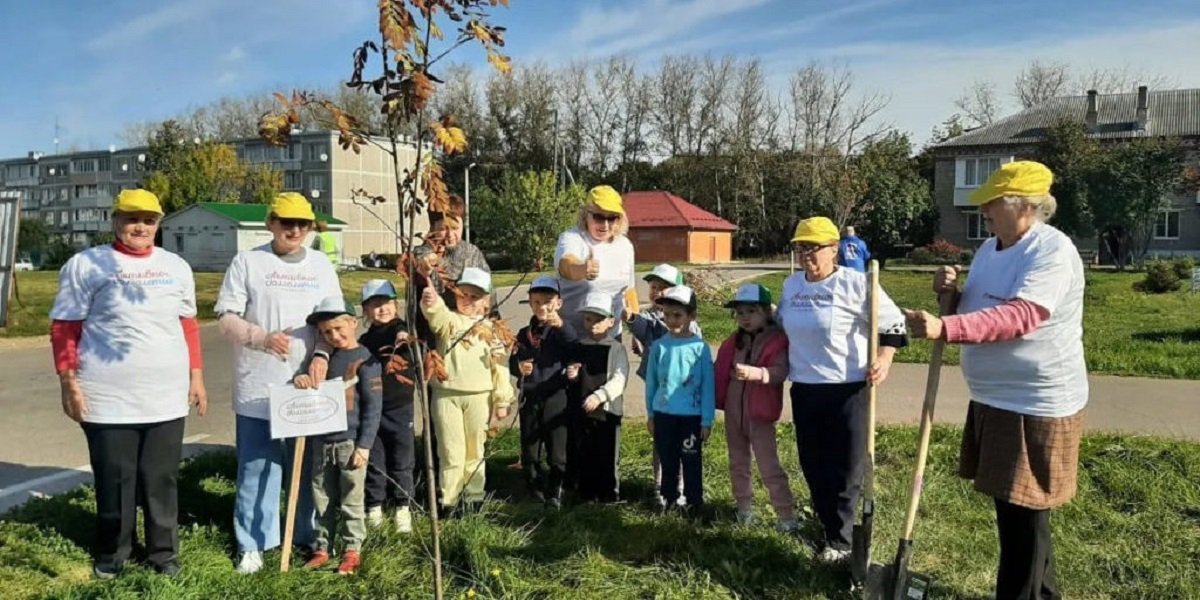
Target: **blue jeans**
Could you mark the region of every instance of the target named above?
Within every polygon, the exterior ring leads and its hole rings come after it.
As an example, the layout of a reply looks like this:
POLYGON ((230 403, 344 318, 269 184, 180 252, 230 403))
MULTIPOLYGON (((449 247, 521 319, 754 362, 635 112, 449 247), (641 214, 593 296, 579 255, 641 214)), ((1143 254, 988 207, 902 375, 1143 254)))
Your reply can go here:
MULTIPOLYGON (((281 531, 281 507, 280 494, 283 488, 285 472, 290 475, 294 444, 294 440, 273 440, 270 436, 270 422, 266 420, 236 415, 236 451, 238 462, 237 485, 234 513, 234 533, 240 552, 268 550, 280 545, 281 531)), ((314 541, 315 514, 311 492, 311 452, 306 452, 299 489, 293 543, 298 546, 311 547, 314 541)))

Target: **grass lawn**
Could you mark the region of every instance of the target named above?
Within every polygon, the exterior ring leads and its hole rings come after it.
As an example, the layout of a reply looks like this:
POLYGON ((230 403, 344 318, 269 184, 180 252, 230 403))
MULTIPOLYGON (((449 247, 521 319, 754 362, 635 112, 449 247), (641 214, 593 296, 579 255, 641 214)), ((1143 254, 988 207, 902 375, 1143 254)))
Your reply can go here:
MULTIPOLYGON (((845 573, 813 563, 810 542, 819 530, 808 512, 799 538, 775 533, 764 493, 758 489, 755 506, 761 525, 735 526, 726 468, 724 438, 719 428, 705 450, 706 516, 697 522, 659 515, 646 503, 651 494, 650 443, 641 422, 630 422, 623 436, 623 492, 630 503, 618 506, 570 506, 555 515, 524 499, 517 472, 505 468, 517 455, 515 430, 497 439, 489 465, 488 488, 496 493, 483 514, 447 523, 442 543, 449 598, 812 598, 847 597, 845 573)), ((342 579, 329 572, 264 572, 247 578, 233 573, 231 520, 235 463, 232 452, 211 454, 186 462, 180 475, 182 575, 172 581, 132 567, 114 582, 91 581, 88 552, 95 501, 90 488, 32 502, 0 518, 0 574, 5 598, 429 598, 431 577, 427 519, 417 519, 417 533, 405 536, 386 528, 371 533, 364 550, 364 565, 358 576, 342 579)), ((1067 598, 1200 598, 1200 487, 1200 445, 1185 442, 1103 435, 1085 438, 1081 454, 1080 495, 1055 514, 1053 522, 1060 585, 1067 598)), ((935 430, 921 513, 917 523, 914 568, 935 576, 934 598, 984 598, 992 586, 997 554, 991 501, 953 475, 960 432, 954 427, 935 430)), ((890 427, 879 433, 879 490, 874 557, 881 562, 891 561, 905 504, 917 433, 912 427, 890 427)), ((807 489, 800 479, 791 427, 780 427, 780 449, 801 506, 807 505, 807 489)), ((278 552, 268 552, 268 564, 278 565, 278 552)))
MULTIPOLYGON (((1087 274, 1084 317, 1084 335, 1085 355, 1090 373, 1168 378, 1200 379, 1200 295, 1186 291, 1157 295, 1134 292, 1131 284, 1143 278, 1142 274, 1092 271, 1087 274)), ((901 307, 923 309, 936 313, 936 299, 930 290, 931 273, 896 270, 882 272, 881 286, 901 307)), ((733 331, 734 324, 728 310, 715 306, 702 306, 700 312, 700 319, 705 337, 712 342, 723 340, 733 331)), ((932 343, 918 339, 896 355, 899 362, 928 362, 932 343)), ((774 296, 778 299, 786 273, 765 276, 756 280, 771 289, 774 296)), ((947 346, 944 356, 945 364, 958 364, 958 347, 947 346)))
MULTIPOLYGON (((17 277, 21 303, 13 302, 9 315, 10 324, 8 328, 0 330, 0 337, 20 337, 46 335, 49 331, 48 315, 57 291, 58 273, 48 271, 20 272, 17 277)), ((224 273, 199 272, 195 274, 198 313, 201 320, 209 320, 215 317, 213 310, 224 273)), ((339 274, 342 291, 350 301, 358 301, 363 283, 369 279, 385 277, 394 278, 392 273, 380 271, 353 271, 339 274)), ((493 287, 511 286, 521 280, 522 274, 517 272, 498 272, 493 274, 493 287)), ((526 284, 541 273, 530 273, 524 277, 526 284)))

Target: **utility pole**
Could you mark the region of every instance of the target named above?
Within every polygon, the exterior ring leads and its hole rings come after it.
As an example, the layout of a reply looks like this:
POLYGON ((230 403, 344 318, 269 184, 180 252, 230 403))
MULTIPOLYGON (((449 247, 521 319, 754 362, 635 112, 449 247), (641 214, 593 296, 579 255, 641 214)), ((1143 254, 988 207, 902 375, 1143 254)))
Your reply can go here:
POLYGON ((465 239, 469 244, 471 240, 470 219, 470 170, 477 165, 473 162, 466 167, 464 175, 465 199, 464 197, 465 207, 465 219, 464 223, 465 235, 465 239))

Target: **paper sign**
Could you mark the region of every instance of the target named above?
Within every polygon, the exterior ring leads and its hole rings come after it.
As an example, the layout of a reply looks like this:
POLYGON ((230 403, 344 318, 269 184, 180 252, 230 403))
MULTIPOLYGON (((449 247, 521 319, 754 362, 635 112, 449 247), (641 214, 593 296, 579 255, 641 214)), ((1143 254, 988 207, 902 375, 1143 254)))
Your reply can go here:
POLYGON ((347 413, 343 380, 339 378, 323 382, 318 389, 297 389, 291 384, 269 387, 269 397, 271 438, 276 439, 318 435, 328 433, 345 431, 347 427, 347 413))

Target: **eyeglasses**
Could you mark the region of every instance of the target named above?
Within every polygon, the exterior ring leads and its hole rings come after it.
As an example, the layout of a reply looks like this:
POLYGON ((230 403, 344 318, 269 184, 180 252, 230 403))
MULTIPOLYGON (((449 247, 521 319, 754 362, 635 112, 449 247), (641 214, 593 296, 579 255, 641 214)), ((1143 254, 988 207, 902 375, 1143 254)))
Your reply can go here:
POLYGON ((619 220, 620 216, 618 215, 610 215, 597 213, 593 212, 588 212, 591 218, 598 222, 610 223, 614 223, 619 220))
POLYGON ((303 219, 277 218, 277 221, 283 229, 309 229, 312 225, 312 221, 303 219))
POLYGON ((793 245, 793 252, 799 255, 807 255, 812 254, 822 249, 835 247, 836 244, 817 245, 805 244, 797 244, 793 245))

